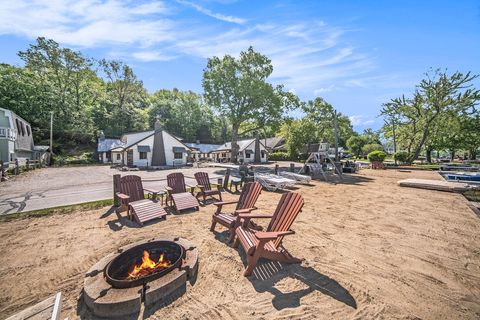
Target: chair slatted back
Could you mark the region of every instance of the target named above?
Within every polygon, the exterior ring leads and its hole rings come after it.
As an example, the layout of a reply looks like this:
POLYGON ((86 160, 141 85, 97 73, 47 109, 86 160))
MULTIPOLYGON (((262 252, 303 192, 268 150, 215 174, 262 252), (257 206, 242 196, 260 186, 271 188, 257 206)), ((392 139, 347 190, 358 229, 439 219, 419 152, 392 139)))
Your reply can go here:
POLYGON ((210 179, 209 181, 208 173, 204 172, 198 172, 194 174, 194 176, 196 180, 198 185, 204 186, 206 191, 207 191, 211 190, 210 179))
POLYGON ((135 175, 127 175, 120 178, 120 192, 129 196, 130 197, 129 201, 131 202, 141 200, 145 199, 144 198, 144 194, 142 182, 140 177, 135 175))
MULTIPOLYGON (((274 214, 266 231, 286 231, 290 230, 291 226, 301 210, 304 204, 304 199, 299 193, 288 192, 283 194, 278 204, 274 214)), ((278 248, 282 241, 284 237, 278 237, 274 242, 275 246, 278 248)))
POLYGON ((172 173, 168 175, 167 176, 167 183, 170 188, 172 188, 174 194, 177 193, 182 193, 186 192, 186 188, 185 184, 184 175, 179 172, 175 172, 177 173, 172 173))
POLYGON ((241 192, 239 200, 236 207, 236 210, 252 208, 254 207, 257 200, 262 190, 262 185, 258 182, 249 182, 244 185, 241 192))

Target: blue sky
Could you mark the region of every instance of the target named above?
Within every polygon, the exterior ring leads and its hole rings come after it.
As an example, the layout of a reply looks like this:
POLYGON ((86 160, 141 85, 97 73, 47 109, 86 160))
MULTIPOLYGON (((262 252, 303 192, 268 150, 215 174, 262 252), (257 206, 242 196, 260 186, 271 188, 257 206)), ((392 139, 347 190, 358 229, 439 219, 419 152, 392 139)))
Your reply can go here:
POLYGON ((176 88, 201 92, 202 71, 209 56, 229 54, 235 55, 251 46, 271 58, 274 66, 271 82, 284 84, 286 88, 305 100, 321 96, 343 113, 349 115, 357 131, 368 127, 379 128, 383 121, 377 117, 382 104, 392 98, 413 92, 414 86, 431 67, 480 74, 480 0, 444 1, 237 1, 232 0, 204 1, 122 1, 106 0, 44 1, 0 0, 0 62, 22 65, 15 53, 26 48, 38 36, 45 36, 94 58, 120 59, 131 65, 150 93, 162 88, 176 88))

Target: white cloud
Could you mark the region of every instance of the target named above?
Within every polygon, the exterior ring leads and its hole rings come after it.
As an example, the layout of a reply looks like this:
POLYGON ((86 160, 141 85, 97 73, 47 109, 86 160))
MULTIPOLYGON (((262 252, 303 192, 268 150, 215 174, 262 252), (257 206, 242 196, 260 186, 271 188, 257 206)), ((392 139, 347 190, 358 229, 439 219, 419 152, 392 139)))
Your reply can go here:
POLYGON ((362 126, 369 125, 375 123, 375 120, 368 116, 362 115, 352 115, 354 116, 349 116, 349 118, 353 126, 362 126))
POLYGON ((105 46, 113 44, 136 44, 145 46, 173 39, 173 22, 163 17, 169 12, 162 3, 157 1, 138 5, 130 5, 114 0, 109 0, 102 2, 92 0, 44 1, 4 1, 0 2, 0 34, 13 34, 35 38, 39 36, 45 36, 67 45, 87 47, 105 46))
POLYGON ((191 18, 185 20, 172 5, 161 1, 145 1, 139 4, 133 1, 107 0, 103 1, 93 0, 12 1, 0 0, 0 34, 12 34, 33 38, 44 36, 68 46, 92 48, 103 48, 124 58, 142 61, 167 61, 182 56, 201 58, 229 54, 238 56, 239 52, 251 46, 256 50, 268 56, 272 61, 274 71, 271 78, 273 82, 285 84, 286 89, 302 95, 318 94, 347 87, 360 87, 370 85, 369 73, 375 68, 372 57, 363 53, 344 40, 346 34, 353 31, 343 27, 329 25, 319 20, 311 20, 298 22, 286 21, 277 22, 266 19, 252 23, 242 18, 217 13, 186 0, 176 0, 179 4, 190 7, 206 15, 223 22, 222 27, 207 23, 201 19, 195 20, 191 18))
POLYGON ((227 22, 239 24, 243 24, 247 21, 245 19, 237 17, 225 15, 211 11, 211 10, 189 1, 180 0, 176 0, 178 3, 189 6, 193 8, 197 11, 215 19, 227 22))
POLYGON ((176 58, 175 56, 168 55, 164 55, 162 52, 158 51, 139 51, 131 54, 131 56, 135 59, 148 62, 149 61, 167 61, 172 60, 176 58))

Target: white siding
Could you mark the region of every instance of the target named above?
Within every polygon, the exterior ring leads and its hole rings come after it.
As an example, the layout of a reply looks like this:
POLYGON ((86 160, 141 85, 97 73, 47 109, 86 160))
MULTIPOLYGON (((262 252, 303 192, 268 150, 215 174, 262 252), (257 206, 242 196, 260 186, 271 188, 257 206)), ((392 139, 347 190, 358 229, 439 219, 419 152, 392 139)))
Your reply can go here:
MULTIPOLYGON (((153 141, 154 137, 152 134, 152 136, 147 138, 147 139, 140 141, 139 143, 132 146, 129 149, 133 150, 133 165, 139 167, 144 167, 151 166, 152 155, 153 147, 153 141), (144 146, 150 146, 150 152, 147 152, 147 159, 140 159, 140 154, 138 151, 138 147, 139 145, 144 146)), ((125 163, 127 160, 126 154, 125 153, 125 163)))
POLYGON ((165 151, 166 163, 169 167, 174 165, 174 160, 175 160, 175 165, 185 165, 187 162, 187 153, 186 150, 183 154, 182 159, 175 159, 174 158, 173 147, 179 147, 184 148, 188 151, 188 147, 187 147, 182 143, 165 131, 163 131, 163 139, 165 151))

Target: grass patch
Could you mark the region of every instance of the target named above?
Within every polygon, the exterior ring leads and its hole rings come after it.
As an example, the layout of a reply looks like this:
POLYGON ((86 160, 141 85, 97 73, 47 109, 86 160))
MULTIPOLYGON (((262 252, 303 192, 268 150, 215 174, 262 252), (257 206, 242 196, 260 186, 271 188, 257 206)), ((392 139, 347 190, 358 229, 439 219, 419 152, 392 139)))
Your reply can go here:
POLYGON ((76 211, 83 210, 92 210, 114 205, 112 199, 108 199, 106 200, 101 200, 95 201, 72 205, 62 206, 51 208, 16 213, 1 215, 0 218, 0 222, 5 222, 33 217, 42 217, 51 215, 64 214, 68 214, 76 211))

